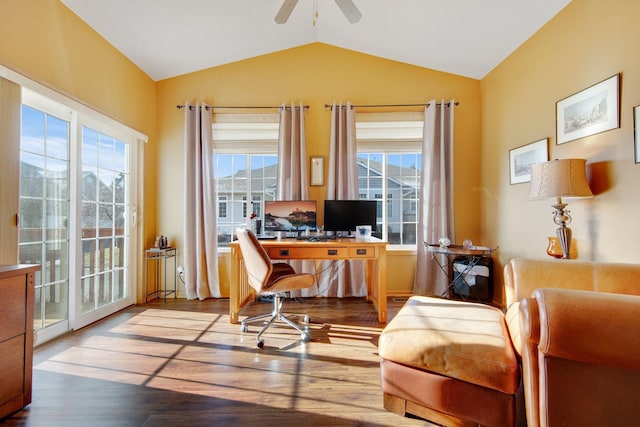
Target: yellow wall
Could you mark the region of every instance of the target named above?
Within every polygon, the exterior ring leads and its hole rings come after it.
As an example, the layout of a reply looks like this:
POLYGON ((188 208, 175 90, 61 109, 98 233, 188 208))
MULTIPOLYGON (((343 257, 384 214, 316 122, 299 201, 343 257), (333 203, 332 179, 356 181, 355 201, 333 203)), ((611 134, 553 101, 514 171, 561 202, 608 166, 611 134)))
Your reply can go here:
MULTIPOLYGON (((431 99, 455 99, 461 101, 455 112, 456 222, 459 240, 470 238, 477 242, 481 238, 479 177, 481 173, 479 137, 480 133, 480 81, 408 65, 318 43, 304 46, 209 69, 158 82, 157 93, 158 140, 160 145, 158 163, 161 172, 158 177, 158 210, 163 213, 158 218, 158 233, 168 235, 180 247, 183 240, 183 201, 181 196, 184 184, 183 149, 183 112, 176 109, 176 105, 188 102, 202 101, 215 105, 279 105, 283 102, 300 102, 310 106, 306 118, 307 156, 329 156, 330 111, 323 105, 337 101, 350 101, 356 104, 403 103, 425 102, 431 99)), ((414 255, 405 253, 394 255, 390 264, 389 293, 410 292, 413 283, 414 255)), ((326 187, 310 187, 310 197, 320 201, 325 199, 326 187)), ((225 266, 222 262, 223 293, 226 279, 225 266)))
POLYGON ((133 128, 149 137, 149 142, 145 147, 145 183, 145 194, 144 203, 146 208, 144 236, 146 245, 151 244, 155 235, 156 173, 155 111, 156 99, 155 92, 157 84, 57 0, 1 0, 0 8, 0 64, 31 78, 133 128))
MULTIPOLYGON (((575 0, 481 81, 416 67, 321 44, 313 44, 189 74, 155 83, 56 0, 2 0, 0 7, 0 62, 75 98, 149 136, 145 149, 145 245, 151 244, 157 233, 169 235, 178 246, 182 241, 183 208, 182 203, 183 176, 182 115, 174 106, 189 101, 236 105, 278 105, 283 102, 300 101, 311 106, 307 118, 308 155, 328 155, 329 113, 323 104, 347 99, 357 104, 422 102, 433 98, 458 99, 461 103, 456 112, 455 193, 458 240, 469 238, 486 245, 498 245, 496 271, 512 256, 545 256, 546 237, 554 233, 550 203, 527 201, 528 184, 509 185, 508 150, 549 136, 551 158, 583 157, 588 160, 590 180, 595 199, 570 201, 572 227, 579 258, 606 261, 637 262, 640 257, 640 227, 635 219, 640 203, 637 185, 640 169, 634 162, 632 106, 640 104, 640 62, 635 44, 640 34, 635 18, 640 15, 640 3, 633 0, 606 2, 595 0, 575 0), (555 142, 555 102, 617 73, 621 73, 621 128, 557 146, 555 142)), ((394 254, 389 284, 391 293, 410 290, 413 267, 412 254, 394 254)), ((311 198, 324 199, 325 187, 311 187, 311 198)))
POLYGON ((509 185, 509 150, 546 137, 550 138, 550 158, 586 158, 591 187, 596 195, 593 199, 567 200, 573 219, 571 226, 579 259, 605 261, 636 262, 640 261, 640 224, 637 219, 640 208, 640 165, 634 165, 633 106, 640 104, 640 58, 637 47, 640 31, 636 18, 640 15, 640 3, 635 0, 618 0, 610 3, 597 0, 574 0, 551 21, 481 81, 482 103, 482 194, 483 238, 501 246, 498 255, 500 265, 516 256, 546 257, 545 250, 548 236, 553 236, 556 227, 552 220, 551 201, 527 201, 528 184, 509 185), (621 73, 621 128, 556 146, 555 123, 555 103, 617 73, 621 73))

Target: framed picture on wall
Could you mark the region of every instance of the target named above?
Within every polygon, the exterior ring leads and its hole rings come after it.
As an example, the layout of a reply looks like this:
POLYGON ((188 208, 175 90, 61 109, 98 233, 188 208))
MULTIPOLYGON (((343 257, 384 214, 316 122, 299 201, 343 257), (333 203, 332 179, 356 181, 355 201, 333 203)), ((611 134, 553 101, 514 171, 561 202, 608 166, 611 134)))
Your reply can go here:
POLYGON ((509 151, 510 171, 510 184, 517 184, 531 181, 531 168, 533 164, 548 161, 548 138, 547 138, 513 149, 509 151))
POLYGON ((310 186, 320 186, 324 185, 324 157, 320 156, 312 156, 310 159, 310 167, 311 165, 310 174, 310 186))
POLYGON ((619 87, 620 73, 566 98, 556 103, 556 128, 557 144, 562 144, 570 141, 599 133, 619 127, 619 87))
POLYGON ((640 163, 640 105, 633 107, 634 127, 634 160, 635 164, 640 163))

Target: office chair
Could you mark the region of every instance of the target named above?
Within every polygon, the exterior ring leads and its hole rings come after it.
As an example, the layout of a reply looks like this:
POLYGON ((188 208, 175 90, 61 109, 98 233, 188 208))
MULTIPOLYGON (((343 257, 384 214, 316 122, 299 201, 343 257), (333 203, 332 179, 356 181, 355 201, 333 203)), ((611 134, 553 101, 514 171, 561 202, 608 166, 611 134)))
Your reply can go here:
MULTIPOLYGON (((307 341, 309 337, 307 332, 282 313, 282 299, 289 291, 307 288, 314 284, 314 276, 306 273, 298 273, 288 264, 281 262, 273 263, 253 232, 246 229, 237 229, 236 233, 247 273, 249 285, 255 290, 258 295, 273 297, 273 311, 269 313, 245 319, 241 323, 241 332, 248 332, 248 323, 265 318, 270 318, 258 334, 256 338, 258 348, 263 348, 264 342, 260 337, 271 325, 275 320, 282 320, 300 332, 303 341, 307 341)), ((309 324, 309 317, 305 314, 304 322, 309 324)))

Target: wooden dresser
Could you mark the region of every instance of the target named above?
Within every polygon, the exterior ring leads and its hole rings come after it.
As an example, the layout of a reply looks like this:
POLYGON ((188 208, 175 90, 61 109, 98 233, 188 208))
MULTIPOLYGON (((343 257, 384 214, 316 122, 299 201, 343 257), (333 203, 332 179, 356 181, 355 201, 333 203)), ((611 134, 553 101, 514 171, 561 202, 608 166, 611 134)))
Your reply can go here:
POLYGON ((33 352, 34 337, 33 332, 35 274, 41 267, 37 265, 0 265, 0 396, 0 419, 18 410, 31 403, 33 352))

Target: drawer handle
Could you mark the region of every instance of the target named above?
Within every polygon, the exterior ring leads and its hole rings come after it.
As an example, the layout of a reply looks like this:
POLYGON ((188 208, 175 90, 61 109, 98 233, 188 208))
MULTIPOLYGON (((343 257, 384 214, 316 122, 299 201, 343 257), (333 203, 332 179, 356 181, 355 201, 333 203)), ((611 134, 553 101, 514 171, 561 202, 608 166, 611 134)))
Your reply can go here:
POLYGON ((328 255, 334 255, 332 256, 338 255, 338 250, 334 249, 331 249, 327 250, 327 252, 328 255))
POLYGON ((279 251, 279 255, 282 256, 289 256, 289 250, 287 249, 282 249, 280 250, 279 251))
POLYGON ((357 255, 365 255, 367 254, 367 250, 365 249, 357 249, 356 251, 357 255))

